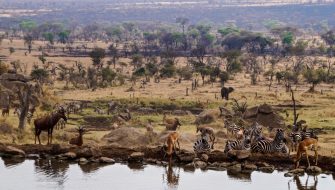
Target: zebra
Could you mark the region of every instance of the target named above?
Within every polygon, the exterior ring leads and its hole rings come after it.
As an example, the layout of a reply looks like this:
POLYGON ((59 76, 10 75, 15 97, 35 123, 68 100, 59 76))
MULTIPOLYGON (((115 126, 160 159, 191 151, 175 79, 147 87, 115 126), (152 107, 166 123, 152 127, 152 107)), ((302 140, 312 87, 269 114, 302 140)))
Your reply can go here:
POLYGON ((285 143, 286 141, 284 131, 283 129, 277 129, 276 135, 274 139, 275 140, 269 141, 271 140, 261 140, 254 144, 252 144, 251 148, 252 152, 269 153, 273 153, 278 152, 287 154, 288 152, 289 154, 289 150, 285 143))
POLYGON ((244 130, 244 127, 240 126, 238 126, 234 123, 230 123, 230 122, 226 120, 224 123, 225 128, 227 128, 227 133, 229 133, 229 131, 230 131, 232 135, 236 135, 240 132, 244 130))
MULTIPOLYGON (((27 113, 26 118, 27 118, 27 122, 30 124, 33 117, 33 113, 30 109, 27 113)), ((21 110, 19 108, 15 108, 14 110, 14 114, 16 114, 19 119, 21 115, 21 110)))
POLYGON ((290 138, 292 142, 292 151, 295 151, 297 147, 298 144, 303 140, 307 138, 311 138, 318 139, 318 138, 314 130, 302 130, 304 131, 295 132, 291 132, 289 135, 290 138))
POLYGON ((198 140, 194 143, 194 144, 193 148, 195 153, 198 154, 205 153, 209 153, 211 150, 211 146, 206 138, 202 138, 198 140))
POLYGON ((66 121, 64 119, 60 119, 57 123, 56 125, 56 129, 64 129, 66 126, 66 121))
POLYGON ((251 141, 252 131, 250 130, 244 130, 243 133, 243 139, 239 140, 227 140, 224 151, 224 153, 228 153, 231 150, 250 150, 251 148, 251 141))
POLYGON ((30 111, 28 111, 27 116, 26 115, 28 123, 30 124, 33 117, 33 113, 30 111))
POLYGON ((197 125, 196 128, 196 133, 200 132, 201 133, 201 137, 204 138, 206 135, 212 143, 211 148, 214 149, 215 138, 215 134, 214 129, 210 127, 204 126, 200 127, 202 126, 197 125))
POLYGON ((254 143, 255 143, 261 140, 265 140, 265 138, 262 133, 262 125, 261 125, 256 122, 255 123, 250 129, 251 131, 251 142, 254 143))

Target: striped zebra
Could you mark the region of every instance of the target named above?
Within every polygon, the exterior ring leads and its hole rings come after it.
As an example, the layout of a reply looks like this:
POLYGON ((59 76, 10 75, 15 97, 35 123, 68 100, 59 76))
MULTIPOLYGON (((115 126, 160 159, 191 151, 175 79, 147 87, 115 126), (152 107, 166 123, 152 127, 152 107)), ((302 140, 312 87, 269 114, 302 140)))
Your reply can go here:
MULTIPOLYGON (((28 111, 26 116, 28 124, 29 123, 30 124, 33 117, 33 115, 32 111, 28 111)), ((15 113, 20 120, 21 113, 21 110, 19 108, 15 108, 14 111, 14 115, 15 113)))
POLYGON ((57 122, 56 127, 57 131, 59 129, 64 129, 66 126, 66 121, 62 118, 57 122))
POLYGON ((251 131, 251 142, 254 143, 255 143, 261 140, 265 140, 265 136, 264 138, 262 131, 263 129, 262 125, 261 125, 256 122, 255 123, 250 129, 251 131))
POLYGON ((243 135, 243 139, 239 140, 227 140, 224 151, 224 153, 228 153, 231 150, 250 150, 251 148, 251 139, 252 131, 250 130, 244 130, 243 135))
POLYGON ((215 133, 213 128, 206 126, 201 126, 197 125, 196 128, 196 133, 200 132, 201 134, 201 138, 204 138, 205 137, 212 143, 211 148, 212 149, 214 149, 215 139, 216 139, 215 137, 215 133))
POLYGON ((30 124, 33 117, 33 113, 29 111, 28 112, 26 117, 29 124, 30 124))
POLYGON ((306 130, 295 132, 291 132, 289 135, 290 140, 291 138, 292 144, 292 148, 291 146, 292 151, 296 151, 297 147, 298 144, 303 140, 307 138, 311 138, 318 139, 317 135, 313 129, 311 130, 306 130))
POLYGON ((285 143, 286 142, 285 137, 284 130, 282 129, 277 129, 276 135, 274 139, 272 141, 268 140, 261 140, 254 144, 252 144, 251 148, 252 152, 267 153, 273 153, 278 152, 287 154, 288 152, 289 154, 289 150, 285 143))
POLYGON ((227 129, 227 133, 231 132, 231 134, 236 136, 236 135, 242 131, 243 131, 244 127, 240 126, 238 126, 234 123, 230 122, 226 120, 224 123, 225 128, 227 129))
POLYGON ((195 153, 197 154, 208 153, 211 151, 211 146, 206 138, 202 138, 198 140, 194 143, 194 144, 193 148, 195 153))

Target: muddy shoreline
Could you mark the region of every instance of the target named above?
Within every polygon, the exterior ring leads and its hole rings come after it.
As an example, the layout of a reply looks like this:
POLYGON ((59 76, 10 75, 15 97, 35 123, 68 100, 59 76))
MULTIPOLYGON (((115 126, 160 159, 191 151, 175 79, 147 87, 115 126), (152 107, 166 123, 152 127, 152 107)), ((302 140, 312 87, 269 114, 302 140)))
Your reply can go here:
MULTIPOLYGON (((164 153, 161 146, 139 147, 130 148, 111 145, 107 146, 87 146, 77 147, 66 145, 61 145, 57 144, 51 145, 38 145, 32 144, 20 145, 0 144, 0 156, 9 159, 42 159, 47 158, 59 159, 78 162, 80 164, 97 163, 112 164, 116 162, 126 162, 130 164, 138 164, 167 165, 169 159, 164 157, 164 153)), ((327 173, 335 173, 335 158, 323 156, 319 156, 319 162, 318 167, 321 167, 315 171, 315 167, 311 170, 305 168, 306 164, 306 159, 300 161, 301 169, 297 171, 294 170, 293 156, 269 154, 252 154, 245 152, 231 152, 227 155, 221 151, 215 150, 208 154, 196 155, 192 152, 185 150, 180 150, 177 155, 174 155, 172 161, 174 165, 180 166, 186 169, 193 170, 197 168, 215 170, 227 170, 231 172, 246 172, 259 171, 271 173, 275 170, 284 171, 284 170, 293 175, 298 174, 303 174, 305 171, 310 174, 327 173)), ((310 156, 311 164, 314 157, 310 156)))

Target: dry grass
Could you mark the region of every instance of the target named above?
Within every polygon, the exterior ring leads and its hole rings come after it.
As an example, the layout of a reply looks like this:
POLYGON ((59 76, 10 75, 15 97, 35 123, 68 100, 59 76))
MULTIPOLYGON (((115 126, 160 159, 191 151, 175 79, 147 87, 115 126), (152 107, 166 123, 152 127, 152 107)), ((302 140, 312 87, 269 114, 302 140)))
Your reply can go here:
MULTIPOLYGON (((150 105, 166 105, 170 104, 187 106, 191 107, 196 104, 201 105, 205 108, 211 108, 216 109, 220 105, 226 105, 231 109, 232 101, 226 101, 219 99, 215 99, 215 95, 219 97, 221 86, 218 84, 201 86, 194 92, 189 92, 189 96, 185 95, 186 88, 191 89, 191 81, 182 81, 182 84, 175 83, 176 79, 164 79, 159 84, 152 81, 147 85, 145 89, 141 89, 138 83, 135 87, 134 98, 129 97, 134 93, 125 91, 131 87, 130 81, 122 86, 100 89, 95 91, 74 89, 70 90, 64 90, 65 83, 61 82, 56 82, 54 87, 48 89, 48 97, 54 102, 66 100, 90 100, 94 101, 120 99, 135 102, 139 99, 139 104, 150 105), (57 98, 52 98, 54 94, 58 94, 57 98)), ((322 127, 330 130, 327 135, 321 135, 320 139, 321 153, 323 154, 335 156, 335 140, 333 131, 335 124, 335 112, 333 108, 335 101, 335 90, 333 85, 323 84, 317 86, 318 93, 307 93, 309 86, 305 84, 300 84, 292 87, 297 90, 295 95, 297 100, 305 107, 299 109, 300 119, 305 119, 310 127, 322 127)), ((230 97, 239 100, 246 96, 247 102, 249 107, 265 103, 273 105, 291 105, 291 100, 290 94, 285 92, 284 85, 274 82, 271 90, 268 90, 268 83, 264 77, 260 76, 258 84, 254 86, 250 85, 250 75, 241 73, 234 76, 234 80, 227 81, 226 86, 233 86, 235 90, 230 97)), ((27 65, 26 73, 29 74, 33 64, 41 64, 37 57, 42 53, 36 51, 26 56, 23 41, 19 40, 14 40, 12 44, 8 40, 4 40, 0 50, 0 54, 8 57, 7 62, 19 60, 27 65), (8 47, 14 47, 16 51, 10 56, 8 47)), ((92 110, 85 110, 81 115, 71 115, 75 120, 70 119, 67 128, 62 131, 55 131, 55 143, 64 143, 71 137, 75 135, 73 128, 83 124, 83 115, 87 114, 95 116, 92 110)), ((156 133, 164 130, 164 126, 160 126, 162 115, 134 115, 134 121, 127 124, 140 129, 145 134, 144 125, 148 118, 154 120, 156 133)), ((90 66, 91 62, 90 57, 47 57, 47 61, 66 64, 73 65, 75 61, 80 61, 86 66, 90 66)), ((195 135, 194 116, 187 115, 180 117, 182 124, 181 130, 183 134, 195 135)), ((15 130, 10 134, 14 134, 16 143, 33 143, 33 126, 28 124, 24 133, 17 135, 15 130)), ((84 136, 88 141, 94 143, 101 143, 100 139, 110 131, 98 131, 84 136)), ((292 123, 292 111, 289 107, 283 107, 280 112, 287 122, 292 123), (289 117, 286 118, 285 109, 289 112, 289 117)), ((10 117, 1 120, 14 127, 18 126, 18 121, 17 117, 13 115, 11 110, 10 117)), ((219 131, 224 131, 222 121, 217 121, 210 125, 219 131)), ((13 137, 1 133, 0 138, 2 142, 13 142, 13 137)), ((89 47, 97 46, 106 48, 107 44, 100 42, 95 43, 89 43, 89 47)), ((45 42, 35 42, 32 48, 36 49, 45 42)), ((185 64, 185 58, 180 58, 178 62, 179 66, 185 64)), ((63 54, 59 48, 56 53, 50 52, 47 54, 51 55, 63 54)), ((132 68, 130 67, 123 72, 126 74, 131 72, 132 68)), ((216 147, 222 149, 224 141, 220 140, 220 145, 216 147)), ((129 59, 122 59, 121 61, 129 63, 129 59)), ((43 142, 46 140, 45 134, 43 134, 43 142)), ((38 111, 38 116, 45 113, 38 111)), ((190 148, 192 145, 187 144, 186 147, 190 148)))

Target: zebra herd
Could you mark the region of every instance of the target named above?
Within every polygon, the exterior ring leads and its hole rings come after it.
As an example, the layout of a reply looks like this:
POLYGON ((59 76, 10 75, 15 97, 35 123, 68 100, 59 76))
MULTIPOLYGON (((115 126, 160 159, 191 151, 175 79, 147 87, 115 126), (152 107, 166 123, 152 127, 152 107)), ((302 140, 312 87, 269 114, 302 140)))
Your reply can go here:
MULTIPOLYGON (((224 149, 224 153, 227 153, 231 150, 245 150, 250 151, 253 153, 277 153, 290 154, 290 150, 287 145, 288 143, 285 137, 285 131, 279 127, 275 131, 275 137, 272 139, 264 136, 263 131, 263 127, 256 122, 252 126, 248 128, 240 127, 233 123, 226 121, 225 126, 227 129, 227 135, 230 131, 230 133, 237 138, 234 140, 227 140, 224 149)), ((296 147, 298 143, 307 138, 311 138, 318 139, 315 131, 306 129, 298 132, 292 132, 288 134, 288 136, 292 142, 292 150, 296 150, 293 147, 297 148, 296 147)), ((214 138, 208 138, 211 136, 209 134, 205 135, 202 132, 201 138, 197 140, 194 144, 193 149, 196 154, 206 153, 210 152, 213 148, 209 143, 214 138)))

